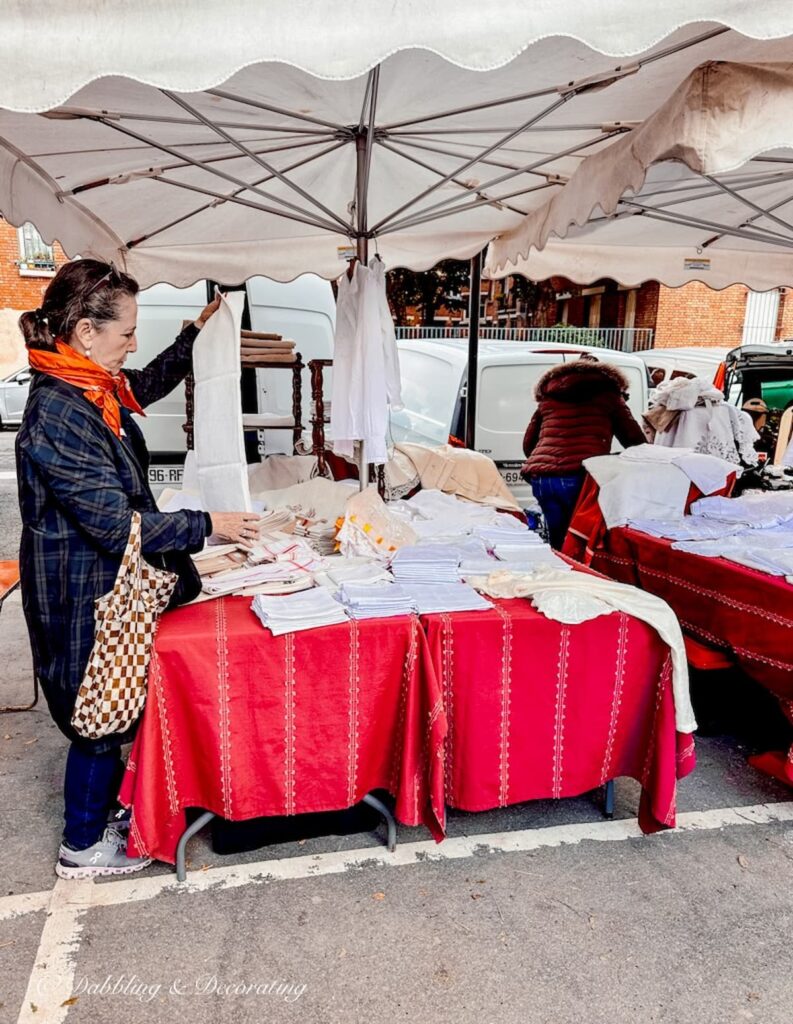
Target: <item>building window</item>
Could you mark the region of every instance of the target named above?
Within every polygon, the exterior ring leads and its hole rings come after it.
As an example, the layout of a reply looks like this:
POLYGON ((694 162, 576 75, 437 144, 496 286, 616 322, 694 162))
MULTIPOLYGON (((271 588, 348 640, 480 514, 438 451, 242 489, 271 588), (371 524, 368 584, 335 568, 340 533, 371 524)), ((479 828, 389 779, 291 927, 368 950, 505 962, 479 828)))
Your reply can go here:
POLYGON ((27 223, 18 229, 19 253, 18 267, 21 275, 42 275, 50 276, 56 269, 53 247, 45 244, 34 225, 27 223))

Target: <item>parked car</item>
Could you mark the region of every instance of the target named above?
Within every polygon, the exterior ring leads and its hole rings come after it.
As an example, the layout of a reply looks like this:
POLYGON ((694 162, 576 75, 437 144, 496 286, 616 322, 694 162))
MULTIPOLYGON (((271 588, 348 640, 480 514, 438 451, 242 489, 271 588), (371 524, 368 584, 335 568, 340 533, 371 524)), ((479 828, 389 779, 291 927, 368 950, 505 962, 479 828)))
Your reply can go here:
POLYGON ((725 357, 726 375, 724 390, 728 400, 736 404, 742 404, 749 399, 760 398, 765 402, 771 411, 783 411, 793 406, 793 338, 774 345, 744 345, 730 351, 725 357))
POLYGON ((646 364, 650 379, 650 385, 653 389, 666 381, 681 377, 698 377, 713 380, 720 365, 725 359, 728 349, 721 347, 696 347, 692 346, 651 349, 636 353, 646 364))
MULTIPOLYGON (((474 447, 494 460, 508 486, 519 502, 533 504, 530 485, 520 478, 520 468, 524 461, 522 441, 526 427, 536 406, 534 390, 539 378, 553 366, 579 358, 583 352, 590 352, 600 360, 617 366, 628 378, 630 390, 629 406, 637 419, 647 409, 648 387, 646 367, 637 356, 615 350, 544 343, 482 342, 479 349, 477 409, 474 447)), ((426 339, 398 340, 404 410, 390 413, 391 434, 394 441, 411 441, 433 445, 446 443, 450 437, 464 439, 468 374, 468 350, 466 341, 426 339)))
POLYGON ((0 429, 11 426, 18 426, 21 421, 29 390, 30 374, 30 369, 26 367, 11 374, 0 381, 0 429))

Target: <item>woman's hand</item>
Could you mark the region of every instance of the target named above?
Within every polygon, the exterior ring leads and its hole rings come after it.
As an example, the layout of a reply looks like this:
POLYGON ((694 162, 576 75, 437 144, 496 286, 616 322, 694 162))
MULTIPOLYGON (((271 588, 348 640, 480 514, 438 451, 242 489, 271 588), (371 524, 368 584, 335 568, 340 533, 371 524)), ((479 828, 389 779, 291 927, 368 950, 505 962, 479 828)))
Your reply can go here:
POLYGON ((205 324, 217 310, 220 304, 220 295, 218 294, 203 310, 199 316, 194 322, 200 330, 205 324))
POLYGON ((213 536, 225 542, 240 544, 244 546, 249 546, 258 539, 258 525, 260 517, 254 513, 243 513, 211 512, 210 517, 212 521, 213 536))

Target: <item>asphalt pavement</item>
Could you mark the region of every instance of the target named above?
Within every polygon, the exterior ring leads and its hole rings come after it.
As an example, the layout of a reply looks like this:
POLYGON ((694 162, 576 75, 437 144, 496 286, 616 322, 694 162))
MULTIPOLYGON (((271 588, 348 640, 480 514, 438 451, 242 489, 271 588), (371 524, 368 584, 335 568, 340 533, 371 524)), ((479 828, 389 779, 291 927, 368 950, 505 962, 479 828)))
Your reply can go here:
MULTIPOLYGON (((159 864, 128 880, 56 883, 53 868, 61 825, 61 784, 66 745, 44 708, 0 719, 0 1021, 86 1024, 206 1021, 211 1024, 302 1021, 326 1024, 380 1019, 462 1024, 647 1024, 790 1023, 793 1003, 790 944, 793 927, 793 792, 747 767, 749 753, 790 742, 789 729, 766 694, 735 673, 694 678, 694 694, 703 734, 697 737, 698 769, 678 787, 679 828, 650 838, 637 835, 638 786, 630 780, 617 780, 615 821, 604 820, 600 791, 565 801, 542 801, 482 814, 451 813, 448 840, 436 847, 422 829, 400 828, 397 854, 387 854, 380 832, 283 844, 225 858, 213 852, 206 833, 191 841, 189 883, 178 886, 169 867, 159 864)), ((30 656, 19 595, 13 595, 1 613, 2 702, 23 700, 32 689, 30 656)), ((19 529, 12 455, 14 434, 0 435, 0 558, 16 557, 19 529)))

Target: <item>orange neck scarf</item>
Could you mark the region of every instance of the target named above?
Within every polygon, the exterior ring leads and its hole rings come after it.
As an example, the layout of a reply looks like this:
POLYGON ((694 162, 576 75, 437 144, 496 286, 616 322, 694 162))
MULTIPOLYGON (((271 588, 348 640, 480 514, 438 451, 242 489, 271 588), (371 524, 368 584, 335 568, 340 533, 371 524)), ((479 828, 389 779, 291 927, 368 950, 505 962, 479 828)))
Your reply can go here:
POLYGON ((100 409, 104 421, 120 439, 121 429, 120 404, 134 412, 145 415, 133 394, 126 376, 122 373, 115 377, 97 364, 60 340, 56 340, 56 351, 29 349, 29 360, 31 368, 83 389, 83 395, 100 409))

